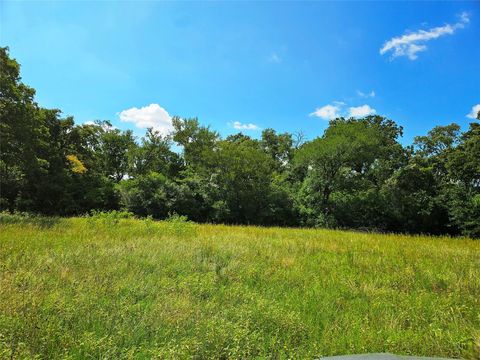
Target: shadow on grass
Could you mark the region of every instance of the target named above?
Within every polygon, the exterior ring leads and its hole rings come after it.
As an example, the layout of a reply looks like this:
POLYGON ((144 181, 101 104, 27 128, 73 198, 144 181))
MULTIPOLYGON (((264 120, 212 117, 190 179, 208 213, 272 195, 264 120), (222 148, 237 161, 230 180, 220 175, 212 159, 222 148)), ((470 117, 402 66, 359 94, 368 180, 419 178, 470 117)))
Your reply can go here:
POLYGON ((60 218, 56 217, 49 217, 43 216, 27 213, 16 213, 0 212, 0 225, 16 224, 25 225, 29 225, 36 226, 43 229, 50 228, 54 226, 60 222, 60 218))

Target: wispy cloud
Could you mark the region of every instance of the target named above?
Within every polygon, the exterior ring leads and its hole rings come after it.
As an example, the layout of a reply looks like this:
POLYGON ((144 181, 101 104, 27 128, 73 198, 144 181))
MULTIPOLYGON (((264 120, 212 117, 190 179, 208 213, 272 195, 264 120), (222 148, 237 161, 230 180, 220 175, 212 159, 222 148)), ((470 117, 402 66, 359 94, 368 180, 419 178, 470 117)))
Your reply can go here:
POLYGON ((173 129, 171 117, 165 109, 158 104, 153 103, 147 106, 139 108, 134 107, 124 110, 119 113, 119 117, 122 122, 130 122, 139 128, 147 128, 151 127, 163 134, 168 134, 173 129))
POLYGON ((330 120, 339 117, 340 107, 345 104, 342 102, 334 102, 333 101, 334 105, 330 104, 318 108, 313 112, 308 115, 311 116, 318 117, 324 120, 330 120))
POLYGON ((468 13, 464 12, 460 15, 460 20, 454 24, 447 24, 443 26, 432 28, 428 30, 421 30, 402 35, 402 36, 395 37, 385 42, 380 50, 380 54, 383 55, 392 51, 392 58, 404 56, 408 57, 410 60, 414 60, 418 58, 417 53, 427 50, 426 42, 447 35, 451 35, 457 30, 465 27, 470 21, 468 13))
POLYGON ((350 107, 348 117, 354 117, 359 118, 364 117, 368 115, 375 114, 376 110, 365 104, 365 105, 360 106, 356 107, 350 107))
POLYGON ((473 106, 470 113, 466 115, 469 118, 473 119, 477 119, 477 116, 480 111, 480 104, 477 104, 473 106))
POLYGON ((374 98, 376 96, 375 91, 372 90, 372 91, 368 93, 364 93, 361 91, 357 90, 357 95, 362 98, 374 98))
POLYGON ((272 63, 278 63, 282 62, 282 58, 275 52, 274 52, 268 57, 268 61, 272 63))
POLYGON ((252 123, 242 123, 238 121, 236 121, 232 124, 233 128, 234 128, 238 130, 259 130, 260 128, 260 127, 252 123))

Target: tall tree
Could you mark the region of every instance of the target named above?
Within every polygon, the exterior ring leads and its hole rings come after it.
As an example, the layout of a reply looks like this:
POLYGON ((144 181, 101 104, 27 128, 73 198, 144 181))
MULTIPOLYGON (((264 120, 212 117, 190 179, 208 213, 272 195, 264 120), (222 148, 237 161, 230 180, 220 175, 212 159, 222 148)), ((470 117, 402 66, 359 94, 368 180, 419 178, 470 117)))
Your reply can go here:
POLYGON ((173 140, 183 148, 183 155, 187 166, 191 166, 200 170, 200 168, 205 166, 204 158, 208 157, 208 153, 214 149, 219 138, 219 134, 215 131, 211 131, 209 127, 201 126, 197 118, 187 119, 182 119, 178 117, 173 117, 172 122, 174 128, 173 135, 173 140))
POLYGON ((143 136, 140 146, 131 147, 131 175, 145 175, 152 171, 163 174, 167 176, 174 177, 182 170, 182 164, 180 156, 171 150, 171 136, 164 136, 159 132, 149 128, 144 138, 143 136))
POLYGON ((379 129, 361 121, 353 121, 340 118, 332 121, 322 137, 316 139, 304 145, 298 152, 295 160, 297 165, 306 169, 306 175, 301 186, 299 196, 300 209, 307 217, 306 223, 331 226, 336 223, 331 215, 332 209, 331 196, 334 191, 341 189, 343 184, 351 177, 363 172, 371 165, 375 158, 375 150, 379 144, 379 129))
POLYGON ((15 209, 15 201, 26 181, 27 172, 42 166, 42 160, 36 156, 36 151, 39 145, 38 134, 43 130, 37 116, 38 108, 34 100, 35 90, 22 83, 20 75, 20 66, 15 59, 10 59, 8 47, 0 47, 0 133, 1 137, 0 146, 0 174, 1 206, 11 210, 15 209))
POLYGON ((460 137, 459 145, 452 151, 449 154, 446 166, 451 182, 448 187, 449 191, 448 202, 448 207, 451 220, 455 226, 459 228, 464 235, 480 237, 480 124, 471 122, 469 130, 460 137))
POLYGON ((288 133, 279 134, 278 135, 274 129, 269 128, 262 131, 262 137, 260 143, 263 150, 271 157, 275 164, 276 169, 280 171, 285 168, 289 166, 293 157, 294 149, 293 144, 293 140, 292 135, 288 133))
POLYGON ((211 175, 211 180, 216 186, 217 203, 215 204, 218 220, 235 223, 261 223, 268 213, 270 187, 273 171, 273 161, 258 146, 256 142, 251 140, 246 140, 238 142, 225 141, 219 142, 217 151, 212 153, 209 163, 215 170, 211 175))

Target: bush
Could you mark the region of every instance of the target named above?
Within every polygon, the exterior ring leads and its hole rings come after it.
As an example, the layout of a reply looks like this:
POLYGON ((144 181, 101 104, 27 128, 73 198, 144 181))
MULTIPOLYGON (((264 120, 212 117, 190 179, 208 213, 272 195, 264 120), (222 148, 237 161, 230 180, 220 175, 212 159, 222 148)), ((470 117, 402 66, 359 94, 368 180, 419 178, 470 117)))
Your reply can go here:
POLYGON ((89 220, 92 222, 98 222, 110 227, 117 224, 122 220, 127 219, 133 219, 134 217, 133 213, 126 211, 117 211, 115 210, 106 212, 102 211, 92 210, 89 216, 89 220))
POLYGON ((194 222, 188 220, 187 216, 179 215, 176 213, 169 213, 169 216, 163 221, 166 225, 168 233, 179 236, 182 235, 194 235, 196 232, 196 226, 194 222))

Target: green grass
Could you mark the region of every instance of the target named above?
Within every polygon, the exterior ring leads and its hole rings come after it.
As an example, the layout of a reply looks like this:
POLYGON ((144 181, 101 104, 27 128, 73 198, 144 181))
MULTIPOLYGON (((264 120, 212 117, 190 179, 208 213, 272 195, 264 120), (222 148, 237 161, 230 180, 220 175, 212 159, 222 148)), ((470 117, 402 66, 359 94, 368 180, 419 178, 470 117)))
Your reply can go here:
POLYGON ((461 239, 358 233, 341 231, 222 226, 185 224, 181 222, 158 222, 124 219, 115 221, 73 218, 54 221, 11 221, 0 225, 0 358, 70 358, 75 359, 162 358, 279 358, 308 358, 349 353, 384 352, 430 356, 476 358, 480 357, 480 241, 461 239))

